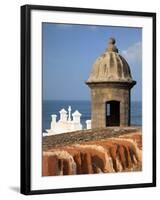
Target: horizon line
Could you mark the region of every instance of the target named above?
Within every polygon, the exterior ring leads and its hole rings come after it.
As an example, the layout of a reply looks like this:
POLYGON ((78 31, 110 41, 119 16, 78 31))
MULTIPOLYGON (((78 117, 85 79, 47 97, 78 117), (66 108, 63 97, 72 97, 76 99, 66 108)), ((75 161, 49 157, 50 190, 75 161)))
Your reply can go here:
MULTIPOLYGON (((92 100, 83 99, 77 100, 79 99, 42 99, 42 101, 90 101, 92 100)), ((142 100, 131 100, 131 102, 136 102, 134 101, 142 102, 142 100)))

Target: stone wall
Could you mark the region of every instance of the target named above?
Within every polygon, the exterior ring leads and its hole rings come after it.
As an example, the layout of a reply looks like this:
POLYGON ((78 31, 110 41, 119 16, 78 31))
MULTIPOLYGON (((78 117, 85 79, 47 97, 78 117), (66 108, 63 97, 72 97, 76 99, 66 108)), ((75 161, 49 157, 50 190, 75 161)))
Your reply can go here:
MULTIPOLYGON (((50 144, 43 149, 43 176, 54 176, 65 175, 84 174, 107 173, 135 171, 140 171, 142 168, 142 137, 140 129, 114 129, 109 128, 109 129, 100 130, 96 130, 96 134, 94 136, 94 131, 89 133, 92 137, 86 142, 85 139, 90 138, 84 135, 84 140, 75 144, 74 141, 66 145, 65 142, 55 146, 50 144), (104 139, 97 139, 97 135, 101 136, 104 139), (110 132, 111 138, 108 134, 108 130, 110 132), (107 132, 105 137, 104 132, 107 132)), ((77 137, 77 142, 79 137, 79 132, 76 133, 74 139, 77 137)), ((57 137, 51 138, 51 141, 56 138, 57 137)), ((44 144, 46 145, 47 140, 44 144)), ((49 136, 48 138, 54 136, 49 136)))
POLYGON ((92 84, 91 86, 90 84, 91 92, 92 110, 91 112, 92 128, 95 128, 106 127, 106 108, 105 108, 107 100, 108 101, 119 101, 120 103, 120 126, 129 126, 130 124, 130 91, 129 87, 123 87, 123 85, 118 85, 112 84, 106 85, 108 84, 92 84))

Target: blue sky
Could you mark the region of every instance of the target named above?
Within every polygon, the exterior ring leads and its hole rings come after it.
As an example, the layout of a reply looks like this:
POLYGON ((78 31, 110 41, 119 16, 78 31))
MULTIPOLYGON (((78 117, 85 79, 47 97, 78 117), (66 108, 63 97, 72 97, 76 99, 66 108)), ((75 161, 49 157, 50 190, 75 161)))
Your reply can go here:
POLYGON ((120 54, 125 57, 130 66, 132 74, 133 79, 137 81, 137 83, 131 91, 131 96, 132 100, 140 101, 142 97, 142 82, 141 78, 142 74, 142 28, 136 28, 120 27, 102 26, 76 25, 47 23, 43 23, 42 38, 43 42, 42 46, 43 54, 43 99, 56 100, 90 100, 90 90, 85 83, 86 79, 87 80, 92 67, 97 57, 103 53, 107 47, 109 37, 113 37, 116 38, 116 45, 119 50, 120 54))

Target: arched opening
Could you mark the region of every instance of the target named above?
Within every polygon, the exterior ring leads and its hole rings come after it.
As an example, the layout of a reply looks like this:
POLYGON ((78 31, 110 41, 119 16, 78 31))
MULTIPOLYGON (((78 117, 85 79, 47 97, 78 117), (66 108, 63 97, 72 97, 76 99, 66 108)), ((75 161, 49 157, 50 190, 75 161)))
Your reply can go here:
POLYGON ((120 126, 120 102, 118 101, 112 100, 114 101, 107 101, 105 106, 106 108, 105 107, 106 121, 106 126, 120 126))

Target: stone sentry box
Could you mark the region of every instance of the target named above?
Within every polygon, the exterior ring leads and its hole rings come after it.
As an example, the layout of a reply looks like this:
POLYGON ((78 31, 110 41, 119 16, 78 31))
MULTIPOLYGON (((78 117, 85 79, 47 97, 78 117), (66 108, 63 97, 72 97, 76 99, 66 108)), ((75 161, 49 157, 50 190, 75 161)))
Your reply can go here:
POLYGON ((115 45, 115 41, 114 37, 109 39, 108 47, 104 53, 98 58, 93 66, 91 73, 86 83, 90 87, 91 91, 91 99, 92 103, 91 118, 92 123, 91 126, 93 128, 100 128, 110 126, 130 126, 130 89, 137 83, 132 78, 130 68, 126 60, 118 53, 118 49, 115 45))

